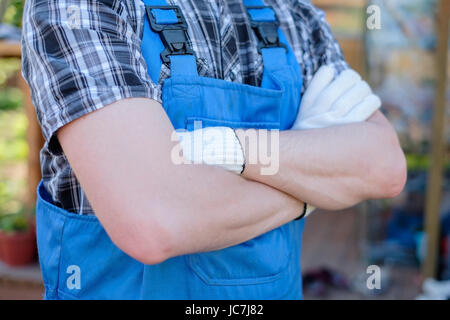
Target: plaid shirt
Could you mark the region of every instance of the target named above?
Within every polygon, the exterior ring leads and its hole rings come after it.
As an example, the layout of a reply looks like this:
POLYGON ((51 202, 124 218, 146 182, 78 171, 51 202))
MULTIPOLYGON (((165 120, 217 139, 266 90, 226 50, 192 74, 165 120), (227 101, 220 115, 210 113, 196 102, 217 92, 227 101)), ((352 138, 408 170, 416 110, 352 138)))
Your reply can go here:
MULTIPOLYGON (((44 185, 51 195, 56 205, 74 213, 93 214, 92 209, 67 159, 62 151, 55 134, 59 128, 84 115, 124 98, 137 97, 147 97, 161 102, 161 86, 171 71, 163 65, 158 83, 153 83, 146 71, 146 64, 141 54, 140 47, 143 30, 144 6, 140 0, 27 0, 24 13, 22 46, 23 54, 23 74, 31 88, 33 101, 46 143, 41 152, 41 162, 44 185), (79 14, 79 22, 73 20, 79 14)), ((198 59, 199 75, 258 86, 262 77, 263 65, 261 57, 257 51, 257 40, 250 27, 242 0, 170 0, 169 2, 180 6, 188 23, 190 41, 198 59)), ((266 0, 265 4, 273 6, 280 20, 282 29, 294 51, 303 71, 305 89, 317 69, 323 64, 332 64, 339 72, 347 67, 340 49, 331 32, 322 12, 315 8, 306 0, 266 0)))

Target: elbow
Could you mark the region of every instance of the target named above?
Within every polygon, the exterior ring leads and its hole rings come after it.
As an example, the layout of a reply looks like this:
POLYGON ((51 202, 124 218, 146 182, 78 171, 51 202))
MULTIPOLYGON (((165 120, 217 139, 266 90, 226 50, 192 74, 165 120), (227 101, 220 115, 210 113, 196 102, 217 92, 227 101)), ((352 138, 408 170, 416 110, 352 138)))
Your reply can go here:
POLYGON ((371 158, 377 160, 377 164, 372 161, 371 168, 373 169, 368 171, 371 172, 371 183, 373 187, 373 195, 368 198, 377 199, 391 199, 397 197, 404 189, 407 179, 407 165, 405 156, 395 136, 394 140, 385 150, 386 152, 379 157, 371 158))
POLYGON ((123 236, 116 237, 117 245, 127 254, 136 260, 146 265, 154 265, 159 264, 175 256, 176 256, 174 242, 175 244, 174 230, 173 226, 169 227, 168 215, 160 215, 153 211, 151 219, 136 220, 134 224, 131 227, 130 225, 122 231, 123 236))
POLYGON ((134 250, 130 255, 137 260, 142 263, 146 265, 154 265, 159 264, 164 262, 170 258, 173 257, 172 252, 173 252, 171 248, 165 240, 164 242, 162 237, 155 236, 150 239, 152 242, 152 244, 148 246, 136 246, 134 250))
MULTIPOLYGON (((139 209, 133 208, 134 214, 122 214, 123 219, 112 224, 106 230, 115 244, 125 253, 136 260, 146 265, 153 265, 160 264, 171 258, 192 252, 191 242, 186 241, 188 219, 185 219, 191 209, 188 204, 175 201, 163 201, 161 197, 155 196, 145 202, 139 209), (142 214, 136 214, 136 212, 142 212, 142 214)), ((128 211, 127 202, 121 208, 115 216, 128 211)))
POLYGON ((393 162, 387 170, 387 174, 384 178, 381 187, 383 191, 381 195, 380 194, 381 198, 391 199, 397 197, 403 190, 405 186, 407 178, 407 167, 405 158, 403 154, 397 158, 395 162, 393 162))
POLYGON ((173 248, 171 245, 171 239, 169 234, 166 230, 162 230, 157 227, 152 227, 151 230, 147 230, 147 232, 134 241, 128 241, 128 244, 123 247, 124 251, 133 258, 146 265, 154 265, 162 263, 172 257, 173 257, 173 248))

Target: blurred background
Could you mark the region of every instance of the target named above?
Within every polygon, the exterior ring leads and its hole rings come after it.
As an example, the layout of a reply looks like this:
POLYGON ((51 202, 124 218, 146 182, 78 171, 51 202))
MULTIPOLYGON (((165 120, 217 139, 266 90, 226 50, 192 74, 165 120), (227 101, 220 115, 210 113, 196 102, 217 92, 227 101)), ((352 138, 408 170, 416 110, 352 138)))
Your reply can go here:
MULTIPOLYGON (((306 299, 450 299, 450 141, 449 90, 448 38, 449 0, 311 0, 314 4, 323 9, 350 65, 364 76, 384 102, 383 111, 398 131, 408 162, 408 181, 404 192, 396 199, 389 201, 370 201, 339 213, 317 212, 307 220, 302 261, 306 299)), ((27 87, 20 74, 20 26, 24 0, 0 0, 0 299, 41 299, 43 290, 36 252, 34 214, 35 189, 40 178, 39 151, 43 142, 27 87)))

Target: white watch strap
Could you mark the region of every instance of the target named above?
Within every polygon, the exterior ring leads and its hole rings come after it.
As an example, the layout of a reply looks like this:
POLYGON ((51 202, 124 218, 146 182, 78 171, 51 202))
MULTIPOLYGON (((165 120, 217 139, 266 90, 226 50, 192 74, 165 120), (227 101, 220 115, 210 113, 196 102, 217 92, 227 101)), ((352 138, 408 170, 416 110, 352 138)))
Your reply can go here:
POLYGON ((310 205, 307 205, 307 208, 304 218, 308 217, 308 216, 316 210, 316 208, 310 205))

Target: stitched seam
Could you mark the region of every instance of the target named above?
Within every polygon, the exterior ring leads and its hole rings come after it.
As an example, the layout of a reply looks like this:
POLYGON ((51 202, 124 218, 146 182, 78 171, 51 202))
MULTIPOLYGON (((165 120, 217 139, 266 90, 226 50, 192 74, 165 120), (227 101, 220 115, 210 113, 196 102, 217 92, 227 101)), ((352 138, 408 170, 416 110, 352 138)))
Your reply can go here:
POLYGON ((217 81, 221 82, 217 84, 209 83, 203 83, 200 81, 195 81, 195 79, 183 77, 173 77, 167 80, 172 82, 172 86, 183 85, 187 85, 191 86, 194 85, 199 85, 203 87, 211 87, 240 92, 246 91, 256 95, 275 98, 279 98, 283 92, 282 90, 269 89, 242 84, 238 84, 230 82, 224 80, 209 78, 204 78, 210 81, 217 81), (187 82, 189 79, 190 83, 188 85, 187 82))
POLYGON ((56 286, 55 290, 58 292, 61 290, 59 290, 60 286, 59 283, 61 274, 62 254, 62 242, 65 226, 67 217, 64 217, 64 220, 61 232, 60 240, 59 243, 60 243, 59 250, 59 254, 58 269, 58 273, 57 277, 56 286))

